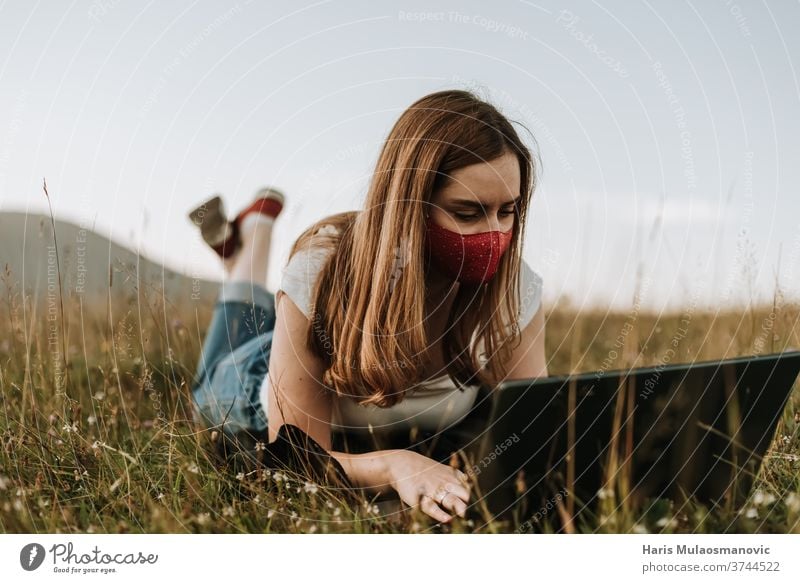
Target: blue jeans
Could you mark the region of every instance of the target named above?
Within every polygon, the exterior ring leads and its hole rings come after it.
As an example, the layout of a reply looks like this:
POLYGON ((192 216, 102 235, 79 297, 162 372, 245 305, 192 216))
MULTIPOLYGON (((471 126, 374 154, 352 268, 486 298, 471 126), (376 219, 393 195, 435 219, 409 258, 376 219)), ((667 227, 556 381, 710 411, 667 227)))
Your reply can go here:
POLYGON ((192 388, 193 413, 195 421, 209 428, 219 428, 232 438, 244 432, 261 435, 266 435, 267 421, 260 398, 261 384, 266 375, 276 318, 274 294, 254 282, 235 281, 222 283, 200 356, 192 388))

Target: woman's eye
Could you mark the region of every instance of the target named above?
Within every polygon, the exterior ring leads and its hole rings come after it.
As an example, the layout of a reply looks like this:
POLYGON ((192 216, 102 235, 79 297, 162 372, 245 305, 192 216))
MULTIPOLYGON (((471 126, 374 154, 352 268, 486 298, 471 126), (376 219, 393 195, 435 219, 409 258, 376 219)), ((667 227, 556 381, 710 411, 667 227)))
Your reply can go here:
MULTIPOLYGON (((454 213, 454 216, 460 220, 465 221, 470 221, 478 219, 483 215, 477 214, 472 214, 454 213)), ((503 211, 498 212, 500 216, 510 216, 516 214, 516 208, 511 210, 503 211)))

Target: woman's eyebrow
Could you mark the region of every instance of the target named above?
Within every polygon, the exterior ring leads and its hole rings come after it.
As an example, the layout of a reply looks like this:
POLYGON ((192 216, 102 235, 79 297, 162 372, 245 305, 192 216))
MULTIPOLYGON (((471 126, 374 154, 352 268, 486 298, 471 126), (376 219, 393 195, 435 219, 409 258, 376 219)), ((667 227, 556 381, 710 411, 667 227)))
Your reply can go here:
MULTIPOLYGON (((486 207, 480 202, 473 199, 454 199, 448 202, 451 204, 454 204, 476 208, 482 209, 486 207)), ((515 205, 521 201, 521 195, 509 202, 503 204, 502 207, 508 206, 515 205)))

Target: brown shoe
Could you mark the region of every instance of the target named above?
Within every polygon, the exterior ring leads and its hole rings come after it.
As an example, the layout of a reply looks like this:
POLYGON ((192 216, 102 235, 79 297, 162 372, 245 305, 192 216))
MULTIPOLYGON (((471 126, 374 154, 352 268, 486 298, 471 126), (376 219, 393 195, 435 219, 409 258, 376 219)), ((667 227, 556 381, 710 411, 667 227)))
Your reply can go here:
POLYGON ((238 223, 229 221, 226 216, 223 201, 219 195, 215 195, 191 211, 188 216, 193 223, 200 228, 203 239, 221 258, 228 258, 237 251, 240 245, 238 234, 238 223))

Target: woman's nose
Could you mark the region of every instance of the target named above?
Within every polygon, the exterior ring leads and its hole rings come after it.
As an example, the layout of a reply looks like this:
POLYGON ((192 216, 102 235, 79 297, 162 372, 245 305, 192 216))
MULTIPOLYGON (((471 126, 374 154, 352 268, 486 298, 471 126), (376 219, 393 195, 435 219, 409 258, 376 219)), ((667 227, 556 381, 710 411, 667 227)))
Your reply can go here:
POLYGON ((487 231, 504 231, 503 227, 500 221, 500 217, 496 214, 487 216, 487 231))

